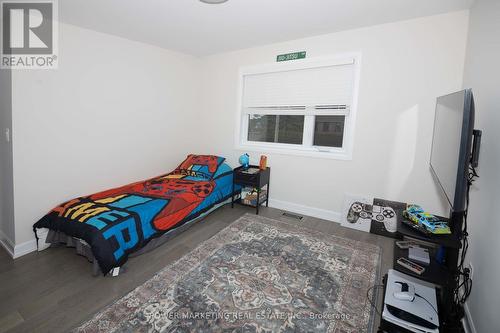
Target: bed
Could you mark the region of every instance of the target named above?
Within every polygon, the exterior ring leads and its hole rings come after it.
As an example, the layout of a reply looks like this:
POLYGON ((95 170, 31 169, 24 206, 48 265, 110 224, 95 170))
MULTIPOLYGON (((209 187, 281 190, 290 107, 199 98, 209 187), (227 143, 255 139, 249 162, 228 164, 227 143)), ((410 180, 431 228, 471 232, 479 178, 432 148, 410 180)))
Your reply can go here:
MULTIPOLYGON (((157 177, 90 195, 70 200, 56 207, 34 224, 33 228, 38 242, 37 230, 41 228, 49 229, 48 243, 62 242, 72 246, 80 247, 81 254, 93 260, 103 274, 107 274, 114 268, 122 266, 131 255, 143 253, 150 249, 162 244, 172 236, 228 201, 233 193, 233 175, 232 168, 224 162, 225 158, 209 155, 189 155, 174 171, 157 177)), ((241 191, 238 187, 234 191, 241 191)))

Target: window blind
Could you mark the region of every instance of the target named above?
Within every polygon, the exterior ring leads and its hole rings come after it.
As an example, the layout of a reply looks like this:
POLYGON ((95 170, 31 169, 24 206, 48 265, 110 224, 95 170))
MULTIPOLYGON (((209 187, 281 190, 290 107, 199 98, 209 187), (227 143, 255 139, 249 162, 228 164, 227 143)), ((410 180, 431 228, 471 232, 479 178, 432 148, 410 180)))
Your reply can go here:
POLYGON ((306 108, 323 109, 349 109, 352 99, 354 75, 354 61, 350 64, 345 64, 268 73, 244 75, 243 107, 254 109, 296 110, 298 112, 306 108))

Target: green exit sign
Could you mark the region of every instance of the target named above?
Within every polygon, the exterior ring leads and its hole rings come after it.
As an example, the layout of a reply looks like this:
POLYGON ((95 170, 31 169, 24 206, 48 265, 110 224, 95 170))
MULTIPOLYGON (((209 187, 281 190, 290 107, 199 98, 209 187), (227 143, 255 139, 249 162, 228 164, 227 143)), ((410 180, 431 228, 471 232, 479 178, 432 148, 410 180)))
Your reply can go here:
POLYGON ((306 51, 301 51, 303 52, 297 52, 279 55, 277 57, 277 62, 280 62, 293 60, 302 59, 306 58, 306 51))

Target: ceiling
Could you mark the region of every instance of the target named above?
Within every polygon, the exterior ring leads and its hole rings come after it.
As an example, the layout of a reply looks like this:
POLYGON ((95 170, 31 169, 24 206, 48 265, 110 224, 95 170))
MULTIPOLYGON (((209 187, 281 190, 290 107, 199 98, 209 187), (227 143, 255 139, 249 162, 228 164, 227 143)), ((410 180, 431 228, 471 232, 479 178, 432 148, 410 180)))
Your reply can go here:
POLYGON ((469 8, 474 0, 230 0, 224 4, 213 5, 202 3, 198 0, 60 0, 59 5, 59 19, 64 22, 90 29, 198 56, 202 56, 327 33, 459 10, 469 8))

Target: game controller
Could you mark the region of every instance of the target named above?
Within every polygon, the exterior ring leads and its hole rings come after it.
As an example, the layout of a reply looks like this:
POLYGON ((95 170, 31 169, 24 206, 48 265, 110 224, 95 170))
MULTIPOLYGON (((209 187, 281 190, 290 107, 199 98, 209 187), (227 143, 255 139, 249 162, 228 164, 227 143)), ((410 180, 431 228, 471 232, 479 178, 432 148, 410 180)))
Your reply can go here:
POLYGON ((201 198, 207 197, 213 190, 214 186, 211 182, 206 182, 183 180, 171 180, 166 184, 165 189, 174 191, 175 192, 182 191, 188 193, 192 193, 201 198))
POLYGON ((203 198, 207 196, 211 193, 213 189, 213 185, 209 182, 202 182, 204 183, 194 185, 192 188, 193 192, 199 197, 203 197, 203 198))
POLYGON ((357 222, 359 218, 366 219, 374 219, 379 222, 384 223, 384 226, 387 231, 392 233, 396 232, 397 228, 397 219, 396 214, 393 208, 386 206, 382 206, 366 204, 361 202, 353 202, 351 206, 347 215, 347 221, 353 224, 357 222))

